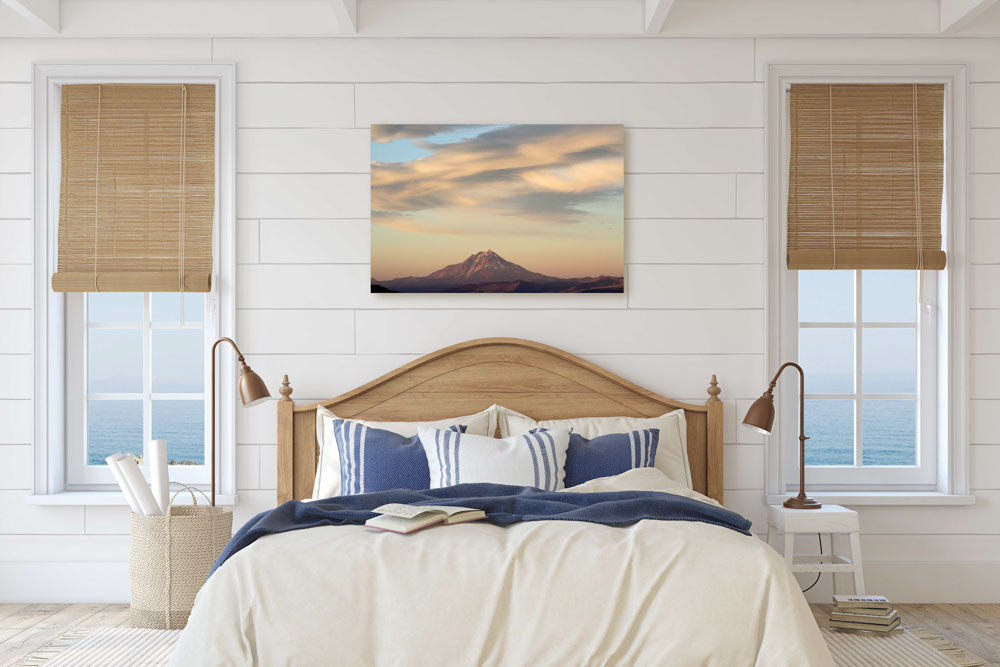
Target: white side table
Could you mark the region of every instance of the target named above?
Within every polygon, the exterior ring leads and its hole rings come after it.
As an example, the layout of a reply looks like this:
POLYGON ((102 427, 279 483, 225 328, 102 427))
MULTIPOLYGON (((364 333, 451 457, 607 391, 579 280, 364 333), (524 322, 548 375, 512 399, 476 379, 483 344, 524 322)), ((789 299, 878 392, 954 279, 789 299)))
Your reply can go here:
MULTIPOLYGON (((777 533, 784 532, 784 556, 793 573, 853 573, 855 594, 864 595, 865 590, 859 532, 860 528, 857 512, 835 505, 824 505, 818 509, 805 510, 789 509, 779 505, 770 505, 768 511, 768 544, 772 546, 777 533), (831 554, 794 554, 795 534, 816 534, 830 533, 831 554), (833 535, 849 534, 850 559, 836 554, 833 535)), ((833 591, 837 595, 837 580, 833 576, 833 591)))

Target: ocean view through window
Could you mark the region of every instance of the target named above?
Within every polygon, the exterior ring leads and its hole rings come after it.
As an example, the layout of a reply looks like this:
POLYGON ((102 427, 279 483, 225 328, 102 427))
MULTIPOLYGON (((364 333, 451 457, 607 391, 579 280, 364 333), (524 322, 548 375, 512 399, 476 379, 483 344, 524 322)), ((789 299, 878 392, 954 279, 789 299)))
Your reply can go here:
POLYGON ((86 398, 85 461, 88 466, 103 466, 107 456, 120 451, 142 457, 145 443, 152 439, 166 439, 168 460, 174 465, 203 465, 205 461, 204 327, 205 315, 205 295, 200 293, 92 293, 86 296, 86 398))
POLYGON ((806 466, 914 466, 919 464, 918 411, 919 336, 919 277, 917 271, 871 270, 798 271, 798 361, 806 370, 806 433, 810 438, 806 450, 806 466))

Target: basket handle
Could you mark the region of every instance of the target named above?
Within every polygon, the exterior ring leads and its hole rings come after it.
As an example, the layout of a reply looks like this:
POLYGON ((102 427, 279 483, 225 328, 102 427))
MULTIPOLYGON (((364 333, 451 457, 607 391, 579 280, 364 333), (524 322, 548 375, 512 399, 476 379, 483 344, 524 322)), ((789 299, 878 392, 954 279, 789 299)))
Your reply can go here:
POLYGON ((193 505, 197 506, 198 502, 194 492, 196 491, 199 493, 211 504, 209 497, 199 488, 177 482, 169 482, 170 485, 180 486, 181 488, 174 493, 170 500, 170 506, 173 506, 175 500, 178 495, 185 490, 191 495, 192 503, 193 505))

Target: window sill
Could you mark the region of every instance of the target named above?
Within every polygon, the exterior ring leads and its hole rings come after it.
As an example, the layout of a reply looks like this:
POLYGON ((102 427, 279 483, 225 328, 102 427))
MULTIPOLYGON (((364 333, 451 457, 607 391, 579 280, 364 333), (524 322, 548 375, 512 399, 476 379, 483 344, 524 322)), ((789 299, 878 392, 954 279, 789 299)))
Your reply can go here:
MULTIPOLYGON (((27 503, 33 505, 64 506, 128 506, 124 496, 120 491, 66 491, 52 494, 42 494, 28 496, 27 503)), ((233 506, 237 505, 238 495, 216 495, 216 506, 233 506)), ((178 495, 173 504, 191 505, 191 495, 185 493, 178 495)), ((199 496, 200 504, 206 504, 205 500, 199 496)))
MULTIPOLYGON (((836 504, 846 506, 929 506, 933 505, 946 506, 959 506, 975 504, 975 495, 952 494, 930 491, 925 492, 915 491, 884 492, 862 491, 857 492, 845 491, 828 491, 826 492, 808 492, 809 497, 826 504, 836 504)), ((780 504, 794 494, 785 495, 767 495, 767 504, 780 504)))

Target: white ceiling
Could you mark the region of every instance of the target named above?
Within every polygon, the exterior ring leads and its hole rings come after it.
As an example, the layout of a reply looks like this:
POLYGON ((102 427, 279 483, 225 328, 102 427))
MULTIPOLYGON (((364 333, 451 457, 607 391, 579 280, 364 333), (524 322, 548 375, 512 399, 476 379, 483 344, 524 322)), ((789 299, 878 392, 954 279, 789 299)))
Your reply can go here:
POLYGON ((636 36, 640 35, 687 36, 793 35, 798 36, 864 35, 869 36, 1000 36, 1000 3, 996 0, 0 0, 0 36, 59 36, 69 37, 147 35, 194 36, 438 36, 636 36))

